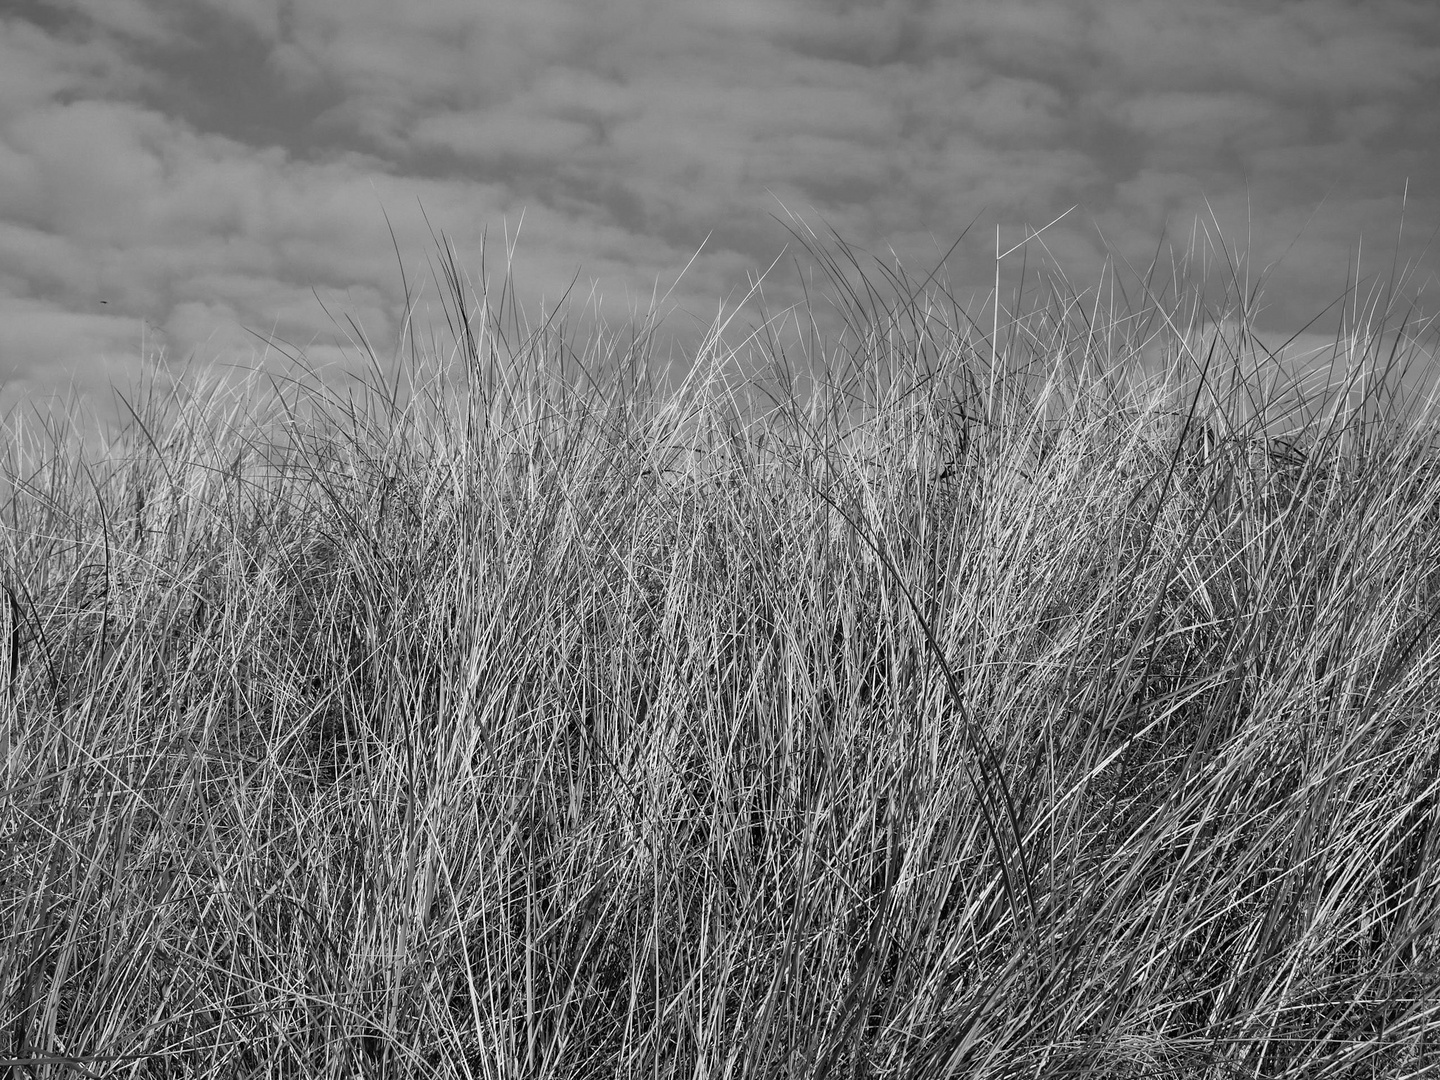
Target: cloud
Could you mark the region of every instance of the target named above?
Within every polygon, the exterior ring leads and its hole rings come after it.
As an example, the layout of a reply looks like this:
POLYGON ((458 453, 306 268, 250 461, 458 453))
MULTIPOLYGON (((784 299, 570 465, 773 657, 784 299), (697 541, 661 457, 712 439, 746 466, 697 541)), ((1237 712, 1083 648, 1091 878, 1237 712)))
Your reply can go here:
POLYGON ((1440 54, 1432 18, 1422 15, 1423 6, 1404 3, 1355 5, 1334 0, 1279 5, 1190 4, 1181 9, 1159 0, 1091 5, 1096 14, 1090 40, 1118 70, 1120 85, 1168 86, 1177 89, 1247 88, 1290 101, 1343 102, 1357 94, 1368 96, 1414 92, 1433 82, 1440 54))
POLYGON ((140 329, 133 320, 117 315, 68 311, 38 301, 6 298, 0 306, 4 329, 0 342, 0 358, 7 384, 12 380, 28 381, 55 391, 65 384, 65 376, 80 377, 82 382, 95 374, 131 376, 138 374, 138 364, 131 363, 140 329), (43 369, 46 379, 35 379, 43 369))
POLYGON ((1185 91, 1163 91, 1126 101, 1120 107, 1121 120, 1160 154, 1179 160, 1193 159, 1197 151, 1207 155, 1293 143, 1303 136, 1303 118, 1290 115, 1271 101, 1253 93, 1220 90, 1207 92, 1185 91))
MULTIPOLYGON (((791 239, 770 217, 790 211, 867 251, 926 270, 979 215, 946 271, 955 295, 983 301, 993 282, 996 226, 1007 246, 1074 205, 1079 208, 1027 248, 1032 262, 1054 256, 1077 292, 1095 287, 1110 257, 1122 278, 1173 246, 1219 287, 1247 234, 1244 265, 1256 275, 1282 255, 1264 324, 1288 335, 1342 291, 1360 237, 1366 274, 1416 259, 1415 288, 1434 278, 1424 239, 1440 220, 1440 38, 1426 3, 1174 4, 1088 0, 706 3, 695 0, 414 0, 204 0, 179 6, 154 0, 69 0, 0 17, 0 311, 0 364, 31 387, 71 371, 84 383, 140 363, 140 330, 175 356, 270 364, 252 330, 340 363, 348 329, 330 314, 353 313, 384 352, 401 327, 403 299, 386 213, 413 279, 432 248, 431 226, 450 234, 472 274, 488 229, 486 274, 501 273, 505 233, 524 221, 513 265, 519 297, 552 305, 569 286, 616 322, 667 289, 703 243, 704 250, 671 296, 679 343, 691 348, 722 302, 737 300, 791 239), (1408 177, 1407 233, 1396 241, 1401 195, 1408 177)), ((765 285, 772 310, 803 298, 788 258, 765 285)), ((1001 265, 1002 291, 1019 282, 1019 253, 1001 265)), ((421 301, 443 325, 433 282, 421 301)))
POLYGON ((136 43, 157 44, 173 40, 174 33, 164 13, 146 0, 52 0, 51 6, 66 18, 68 26, 93 26, 111 35, 136 43))

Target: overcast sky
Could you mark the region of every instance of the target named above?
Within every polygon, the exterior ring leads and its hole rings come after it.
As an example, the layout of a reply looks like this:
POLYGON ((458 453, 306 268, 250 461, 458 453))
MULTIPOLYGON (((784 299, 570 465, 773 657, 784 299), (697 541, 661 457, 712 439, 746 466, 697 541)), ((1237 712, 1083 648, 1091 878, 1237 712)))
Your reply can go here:
POLYGON ((981 312, 991 283, 997 225, 1003 247, 1075 206, 1044 238, 1072 283, 1090 288, 1108 250, 1143 266, 1164 235, 1181 250, 1212 209, 1228 241, 1248 250, 1252 275, 1275 261, 1259 325, 1283 339, 1341 294, 1356 257, 1372 282, 1413 263, 1405 293, 1433 312, 1437 258, 1429 243, 1440 221, 1440 30, 1433 0, 1166 0, 895 0, 0 0, 0 369, 8 402, 73 379, 86 390, 135 377, 144 351, 163 348, 172 361, 258 363, 256 334, 283 337, 321 365, 341 360, 340 334, 314 294, 390 349, 402 311, 401 279, 384 214, 388 213, 413 280, 434 250, 419 210, 453 238, 463 265, 478 275, 481 232, 489 228, 492 283, 519 222, 515 285, 535 316, 576 276, 579 307, 595 292, 613 324, 668 290, 704 242, 704 249, 666 302, 666 327, 683 344, 744 296, 747 281, 792 246, 765 286, 771 308, 796 298, 793 241, 772 216, 790 212, 924 276, 972 221, 976 223, 946 265, 953 292, 981 312))

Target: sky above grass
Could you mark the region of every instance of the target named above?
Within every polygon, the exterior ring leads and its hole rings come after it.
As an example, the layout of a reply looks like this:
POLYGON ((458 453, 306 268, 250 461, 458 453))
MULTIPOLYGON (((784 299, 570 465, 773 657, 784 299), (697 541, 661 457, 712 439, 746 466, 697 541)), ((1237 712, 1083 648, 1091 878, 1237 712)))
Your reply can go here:
MULTIPOLYGON (((88 394, 135 378, 147 357, 284 367, 259 339, 274 336, 318 365, 359 366, 347 315, 390 357, 405 305, 387 214, 413 287, 435 253, 425 220, 451 237, 462 266, 479 280, 482 234, 491 289, 498 288, 511 244, 515 289, 534 320, 574 283, 572 312, 597 304, 613 327, 665 296, 662 337, 684 352, 766 267, 765 302, 772 317, 799 300, 808 257, 778 221, 791 214, 923 279, 958 240, 943 273, 952 295, 976 316, 987 312, 997 238, 1003 250, 1073 207, 1029 252, 1029 278, 1051 259, 1089 304, 1109 257, 1126 290, 1155 255, 1204 249, 1215 275, 1223 236, 1250 283, 1268 273, 1258 325, 1281 342, 1328 306, 1359 270, 1360 294, 1400 277, 1401 296, 1433 311, 1440 190, 1440 28, 1432 0, 1258 2, 726 0, 6 0, 0 7, 0 376, 8 403, 73 381, 88 394)), ((437 288, 427 280, 416 319, 444 335, 437 288)), ((1019 280, 1020 251, 1004 260, 1002 294, 1019 280)), ((753 306, 731 323, 731 334, 760 320, 753 306)), ((1333 334, 1337 308, 1312 329, 1333 334)))

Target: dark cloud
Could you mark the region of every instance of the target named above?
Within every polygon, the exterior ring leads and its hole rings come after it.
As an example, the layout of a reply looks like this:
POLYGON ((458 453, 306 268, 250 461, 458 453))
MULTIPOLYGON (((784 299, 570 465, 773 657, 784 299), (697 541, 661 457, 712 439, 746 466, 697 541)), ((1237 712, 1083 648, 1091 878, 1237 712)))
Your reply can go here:
MULTIPOLYGON (((677 334, 687 341, 779 253, 789 237, 769 216, 790 210, 866 249, 928 269, 978 213, 980 219, 947 268, 956 295, 981 301, 992 284, 997 224, 1005 247, 1078 203, 1043 239, 1076 288, 1091 288, 1111 263, 1122 277, 1168 251, 1214 265, 1220 247, 1273 284, 1262 324, 1287 337, 1341 292, 1360 243, 1363 274, 1412 263, 1411 287, 1433 284, 1434 255, 1421 249, 1440 219, 1440 31, 1428 2, 1152 3, 1097 0, 934 2, 580 0, 195 0, 26 0, 0 14, 0 369, 11 394, 73 374, 86 384, 139 369, 141 336, 175 356, 257 363, 255 330, 304 345, 315 360, 341 360, 343 339, 310 292, 358 318, 377 342, 398 331, 402 291, 382 209, 391 215, 408 261, 423 264, 431 239, 416 204, 473 259, 488 228, 491 264, 524 219, 513 266, 522 297, 553 304, 581 269, 577 290, 616 320, 665 291, 708 235, 709 242, 673 295, 677 334), (1406 233, 1396 237, 1407 180, 1406 233)), ((800 291, 779 278, 766 285, 771 305, 797 302, 800 291)))

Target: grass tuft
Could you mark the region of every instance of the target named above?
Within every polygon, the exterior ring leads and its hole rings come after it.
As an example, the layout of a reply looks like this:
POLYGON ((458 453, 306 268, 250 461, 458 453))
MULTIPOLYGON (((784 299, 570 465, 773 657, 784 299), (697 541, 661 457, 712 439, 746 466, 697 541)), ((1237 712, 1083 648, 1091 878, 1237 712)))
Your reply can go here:
POLYGON ((795 233, 830 276, 843 333, 822 348, 818 310, 765 319, 741 352, 713 332, 683 379, 656 383, 652 325, 579 343, 468 287, 448 242, 439 247, 452 348, 411 332, 397 358, 342 392, 298 360, 290 376, 225 387, 191 379, 122 399, 126 421, 98 455, 58 423, 4 446, 0 653, 0 1063, 18 1075, 621 1077, 1420 1077, 1440 1052, 1440 710, 1440 531, 1435 419, 1413 376, 1421 348, 1376 311, 1336 336, 1328 381, 1300 378, 1264 347, 1243 294, 1205 309, 1206 283, 1121 316, 1087 310, 1059 281, 1032 311, 973 322, 944 289, 795 233))

